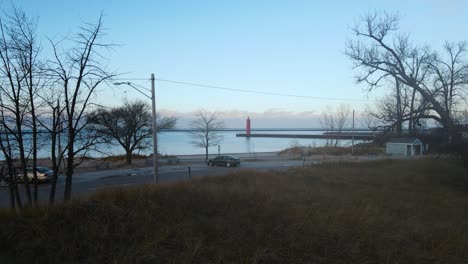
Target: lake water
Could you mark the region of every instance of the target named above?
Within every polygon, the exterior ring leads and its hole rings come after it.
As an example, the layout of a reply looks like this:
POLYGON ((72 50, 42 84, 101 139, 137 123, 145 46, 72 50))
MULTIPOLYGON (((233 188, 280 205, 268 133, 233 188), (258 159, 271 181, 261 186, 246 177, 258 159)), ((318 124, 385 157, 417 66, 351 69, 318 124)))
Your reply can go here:
MULTIPOLYGON (((322 139, 303 139, 281 138, 256 138, 236 137, 236 134, 241 133, 245 133, 245 131, 222 131, 221 134, 223 138, 219 145, 221 153, 244 153, 267 152, 277 152, 295 145, 308 146, 325 146, 326 140, 322 139)), ((174 155, 204 154, 205 150, 202 148, 196 147, 191 143, 192 139, 187 132, 165 132, 158 135, 159 153, 163 154, 174 155)), ((274 134, 322 134, 324 131, 260 131, 258 130, 251 133, 274 134)), ((344 146, 351 145, 351 140, 340 140, 339 145, 344 146)), ((218 146, 214 146, 209 149, 209 153, 218 153, 218 146)))
MULTIPOLYGON (((274 152, 283 150, 290 147, 299 145, 304 146, 320 147, 326 145, 326 140, 322 139, 312 139, 272 138, 257 138, 235 137, 239 133, 246 133, 242 130, 236 131, 220 131, 219 133, 223 138, 219 144, 221 153, 243 153, 274 152)), ((187 132, 183 131, 169 131, 158 134, 159 153, 163 155, 185 155, 204 154, 204 148, 197 147, 192 144, 193 140, 187 132)), ((121 155, 125 153, 122 147, 116 144, 99 146, 100 152, 92 151, 86 154, 89 156, 98 157, 110 155, 121 155)), ((251 133, 274 134, 322 134, 324 131, 292 131, 284 130, 266 131, 256 130, 251 133)), ((50 157, 50 145, 46 143, 39 148, 39 157, 42 158, 50 157)), ((339 146, 351 146, 351 140, 339 140, 339 146)), ((218 154, 218 146, 214 146, 209 149, 210 154, 218 154)), ((139 154, 147 155, 152 153, 152 148, 139 152, 139 154)), ((0 159, 4 159, 0 152, 0 159)), ((361 142, 356 140, 355 143, 361 142)))

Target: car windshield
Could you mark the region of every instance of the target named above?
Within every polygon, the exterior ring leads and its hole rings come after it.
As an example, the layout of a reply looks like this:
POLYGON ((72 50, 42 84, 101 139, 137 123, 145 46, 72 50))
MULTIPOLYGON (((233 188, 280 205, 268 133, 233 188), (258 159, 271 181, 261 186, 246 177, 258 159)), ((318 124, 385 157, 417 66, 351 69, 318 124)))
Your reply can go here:
MULTIPOLYGON (((49 169, 45 167, 36 167, 37 172, 44 173, 50 170, 51 169, 49 169)), ((27 170, 29 172, 33 172, 33 171, 32 167, 28 167, 27 170)))
POLYGON ((49 171, 49 169, 44 167, 37 167, 37 171, 43 173, 49 171))

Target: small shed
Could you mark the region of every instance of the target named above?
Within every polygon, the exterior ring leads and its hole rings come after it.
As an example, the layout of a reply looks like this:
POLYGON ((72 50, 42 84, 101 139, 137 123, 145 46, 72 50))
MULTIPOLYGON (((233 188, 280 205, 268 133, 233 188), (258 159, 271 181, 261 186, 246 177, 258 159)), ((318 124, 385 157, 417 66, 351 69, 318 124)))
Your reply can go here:
POLYGON ((414 156, 418 156, 422 155, 424 146, 423 144, 419 139, 415 138, 393 138, 386 142, 386 153, 390 155, 407 156, 409 157, 414 156))

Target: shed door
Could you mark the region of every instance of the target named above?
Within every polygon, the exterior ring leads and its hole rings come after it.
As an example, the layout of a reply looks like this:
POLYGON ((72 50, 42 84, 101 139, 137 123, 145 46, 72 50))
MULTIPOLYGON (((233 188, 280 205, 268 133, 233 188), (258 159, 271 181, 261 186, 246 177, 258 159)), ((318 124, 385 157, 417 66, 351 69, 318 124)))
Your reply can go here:
POLYGON ((406 145, 406 154, 407 156, 411 156, 411 145, 406 145))

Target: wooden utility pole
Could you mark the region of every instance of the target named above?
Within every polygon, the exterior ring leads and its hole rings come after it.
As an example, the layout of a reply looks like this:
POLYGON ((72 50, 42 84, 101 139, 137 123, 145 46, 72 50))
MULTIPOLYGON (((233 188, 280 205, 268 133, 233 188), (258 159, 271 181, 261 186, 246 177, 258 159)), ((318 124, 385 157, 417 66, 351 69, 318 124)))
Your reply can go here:
POLYGON ((355 127, 355 111, 353 108, 353 113, 352 128, 352 155, 354 155, 354 143, 355 127))
POLYGON ((156 107, 155 86, 155 77, 153 73, 151 75, 151 89, 152 97, 151 95, 152 103, 152 120, 153 140, 153 162, 154 162, 153 166, 154 180, 153 178, 154 183, 158 183, 159 181, 158 168, 158 159, 157 154, 158 156, 157 147, 157 134, 156 113, 156 107))

